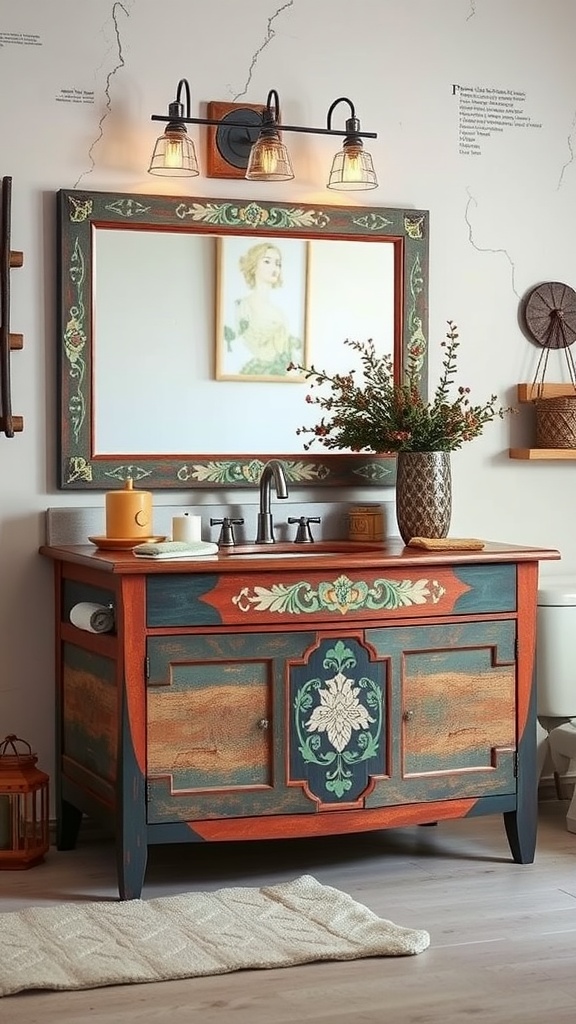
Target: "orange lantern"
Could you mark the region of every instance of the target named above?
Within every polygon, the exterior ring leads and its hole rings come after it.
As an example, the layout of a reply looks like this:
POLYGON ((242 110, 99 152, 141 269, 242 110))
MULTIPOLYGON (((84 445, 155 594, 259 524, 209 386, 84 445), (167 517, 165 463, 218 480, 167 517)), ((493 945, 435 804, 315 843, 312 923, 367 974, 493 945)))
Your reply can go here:
POLYGON ((36 768, 37 756, 32 753, 30 744, 14 735, 8 735, 0 744, 0 869, 26 869, 41 862, 49 848, 49 776, 36 768))

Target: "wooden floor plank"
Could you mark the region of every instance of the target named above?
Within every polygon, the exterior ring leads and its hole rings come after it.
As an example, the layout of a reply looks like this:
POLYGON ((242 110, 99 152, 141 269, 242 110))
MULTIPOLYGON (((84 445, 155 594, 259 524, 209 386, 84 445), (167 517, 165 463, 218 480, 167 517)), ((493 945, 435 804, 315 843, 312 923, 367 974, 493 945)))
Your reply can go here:
MULTIPOLYGON (((152 848, 143 899, 192 890, 212 890, 226 886, 275 884, 310 872, 323 883, 344 890, 378 914, 399 924, 430 930, 431 948, 419 956, 304 965, 284 970, 240 972, 225 976, 65 993, 28 993, 0 1000, 0 1019, 16 1024, 186 1024, 302 1024, 464 1024, 473 1020, 485 1024, 572 1024, 576 1019, 576 836, 565 830, 566 803, 547 801, 541 804, 537 856, 533 866, 512 863, 501 818, 477 818, 365 835, 313 840, 152 848)), ((117 899, 113 844, 82 833, 78 849, 64 853, 51 852, 45 864, 25 872, 0 872, 0 910, 73 901, 117 899)))

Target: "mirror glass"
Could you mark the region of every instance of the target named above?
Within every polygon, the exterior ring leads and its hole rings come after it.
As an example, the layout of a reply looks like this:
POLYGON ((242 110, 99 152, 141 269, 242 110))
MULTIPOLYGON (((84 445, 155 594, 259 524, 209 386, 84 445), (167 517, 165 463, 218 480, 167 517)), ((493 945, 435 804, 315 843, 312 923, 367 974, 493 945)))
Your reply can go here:
POLYGON ((242 201, 63 191, 59 193, 60 487, 104 489, 130 476, 147 488, 246 486, 258 481, 263 462, 273 455, 284 458, 289 480, 299 485, 393 484, 395 458, 369 454, 305 452, 297 427, 315 422, 314 409, 305 402, 309 387, 300 373, 285 370, 290 361, 343 373, 356 365, 354 352, 342 341, 373 338, 379 351, 392 353, 398 376, 409 339, 427 334, 427 289, 428 215, 422 211, 385 210, 380 208, 298 206, 242 201))

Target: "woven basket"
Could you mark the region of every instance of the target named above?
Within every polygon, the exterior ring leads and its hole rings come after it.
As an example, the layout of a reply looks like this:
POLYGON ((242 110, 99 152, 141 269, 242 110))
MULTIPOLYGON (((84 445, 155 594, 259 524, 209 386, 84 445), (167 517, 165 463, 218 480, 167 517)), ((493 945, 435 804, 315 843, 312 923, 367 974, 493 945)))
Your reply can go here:
POLYGON ((576 448, 576 392, 573 396, 563 396, 536 400, 536 444, 538 448, 556 448, 567 449, 576 448))

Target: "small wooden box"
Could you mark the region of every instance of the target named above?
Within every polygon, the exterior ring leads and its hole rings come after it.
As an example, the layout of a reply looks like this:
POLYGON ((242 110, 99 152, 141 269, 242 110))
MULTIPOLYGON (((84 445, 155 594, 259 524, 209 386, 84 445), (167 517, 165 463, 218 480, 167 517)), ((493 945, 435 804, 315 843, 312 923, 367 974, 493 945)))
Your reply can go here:
POLYGON ((366 542, 376 542, 385 540, 385 528, 384 511, 381 505, 359 505, 352 507, 349 511, 349 523, 348 536, 351 541, 366 542))

